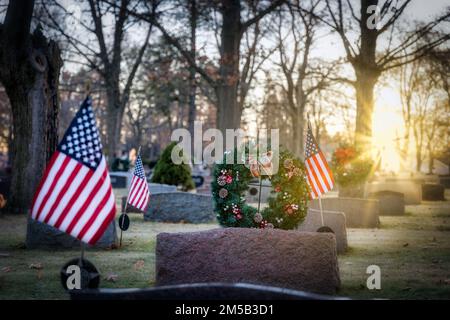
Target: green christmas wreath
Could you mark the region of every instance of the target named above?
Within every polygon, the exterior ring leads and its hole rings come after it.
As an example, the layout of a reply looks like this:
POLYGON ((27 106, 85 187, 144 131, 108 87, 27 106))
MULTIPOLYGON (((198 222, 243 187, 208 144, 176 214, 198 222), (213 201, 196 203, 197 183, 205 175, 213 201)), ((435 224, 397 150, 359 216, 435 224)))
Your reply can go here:
POLYGON ((236 148, 233 153, 227 155, 234 158, 233 164, 220 163, 214 166, 212 186, 212 193, 215 205, 215 210, 220 225, 227 227, 268 228, 294 229, 302 222, 307 212, 307 202, 309 198, 309 187, 305 179, 305 168, 302 162, 287 151, 279 151, 279 168, 277 173, 269 177, 273 187, 267 207, 258 213, 256 208, 247 204, 244 195, 249 186, 249 182, 253 179, 252 171, 244 164, 237 164, 237 160, 243 153, 236 148))

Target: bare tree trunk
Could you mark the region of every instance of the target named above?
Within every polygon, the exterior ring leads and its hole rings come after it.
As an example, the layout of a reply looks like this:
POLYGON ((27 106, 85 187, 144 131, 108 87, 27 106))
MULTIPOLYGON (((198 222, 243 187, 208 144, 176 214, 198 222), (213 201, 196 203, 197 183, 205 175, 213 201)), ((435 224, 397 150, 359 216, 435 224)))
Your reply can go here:
POLYGON ((119 156, 118 152, 118 148, 120 143, 120 136, 121 126, 123 118, 124 110, 120 105, 120 95, 118 87, 118 83, 117 86, 115 85, 108 86, 107 91, 107 102, 106 113, 107 133, 106 150, 109 157, 109 163, 111 164, 115 156, 119 156))
POLYGON ((227 129, 232 129, 239 128, 242 111, 238 103, 239 58, 240 43, 242 35, 240 16, 241 5, 239 0, 231 0, 222 2, 222 15, 223 19, 221 35, 221 61, 219 73, 220 75, 220 80, 216 89, 216 93, 218 102, 217 123, 219 129, 223 132, 227 129))
POLYGON ((431 144, 430 146, 429 144, 428 149, 429 160, 428 167, 428 173, 431 174, 433 173, 434 161, 434 157, 431 144))
MULTIPOLYGON (((196 82, 196 71, 195 67, 191 65, 189 69, 189 102, 188 121, 189 131, 193 138, 194 132, 194 123, 196 119, 196 93, 197 89, 196 82)), ((190 55, 195 62, 196 52, 196 39, 197 17, 197 11, 196 0, 190 0, 190 29, 191 33, 190 42, 190 55)), ((195 139, 191 139, 193 144, 195 139)))
POLYGON ((57 129, 57 121, 59 108, 58 85, 59 74, 62 63, 58 47, 54 41, 48 42, 38 26, 33 35, 29 34, 30 23, 34 5, 34 1, 11 1, 8 7, 5 23, 0 30, 1 45, 0 50, 0 77, 10 100, 13 120, 13 170, 11 190, 11 198, 8 204, 12 212, 25 213, 31 205, 33 195, 45 168, 46 164, 58 144, 57 129))
POLYGON ((357 80, 355 85, 357 108, 355 134, 355 144, 357 149, 368 149, 370 146, 372 134, 372 118, 374 107, 374 90, 376 83, 378 77, 370 75, 366 70, 361 72, 357 72, 357 80))

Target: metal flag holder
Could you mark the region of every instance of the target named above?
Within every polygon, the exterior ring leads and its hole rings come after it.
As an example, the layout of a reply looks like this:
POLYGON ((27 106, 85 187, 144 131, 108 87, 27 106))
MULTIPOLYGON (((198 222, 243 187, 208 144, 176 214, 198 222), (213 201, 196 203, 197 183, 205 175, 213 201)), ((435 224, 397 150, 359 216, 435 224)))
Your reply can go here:
POLYGON ((85 258, 85 243, 80 240, 80 257, 72 259, 65 263, 60 272, 60 278, 62 286, 65 290, 94 289, 98 288, 100 283, 100 274, 94 264, 85 258), (79 277, 79 279, 72 281, 74 277, 79 277), (78 283, 79 287, 76 287, 78 283))

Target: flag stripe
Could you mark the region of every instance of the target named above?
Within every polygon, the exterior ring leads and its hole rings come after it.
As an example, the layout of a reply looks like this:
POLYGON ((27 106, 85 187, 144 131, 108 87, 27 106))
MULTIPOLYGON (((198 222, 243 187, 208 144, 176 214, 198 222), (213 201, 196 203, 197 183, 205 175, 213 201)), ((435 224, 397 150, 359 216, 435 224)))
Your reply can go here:
POLYGON ((133 204, 136 197, 139 193, 140 190, 143 185, 143 180, 141 179, 137 179, 139 180, 135 183, 137 184, 133 193, 131 194, 130 199, 131 199, 130 204, 133 204))
POLYGON ((329 173, 327 169, 325 163, 324 165, 323 160, 320 154, 321 152, 314 157, 316 158, 314 158, 317 165, 321 172, 322 177, 323 177, 325 182, 327 186, 327 190, 330 191, 332 188, 333 184, 330 178, 329 173))
POLYGON ((322 162, 324 165, 328 173, 328 177, 330 178, 331 182, 331 186, 335 185, 334 184, 334 180, 333 175, 331 171, 331 170, 327 164, 327 162, 325 158, 325 157, 321 151, 320 153, 319 153, 322 160, 322 162))
POLYGON ((41 196, 43 196, 39 190, 43 190, 43 187, 46 182, 50 172, 52 171, 53 167, 59 156, 59 152, 55 152, 52 156, 47 166, 44 174, 37 188, 37 192, 35 193, 33 197, 32 218, 36 218, 37 210, 35 210, 35 207, 40 206, 40 200, 38 203, 37 200, 41 196))
MULTIPOLYGON (((318 187, 317 187, 316 183, 311 175, 308 172, 307 176, 310 186, 313 192, 316 197, 320 194, 318 191, 318 187)), ((305 164, 308 171, 309 165, 306 161, 305 164)))
POLYGON ((130 194, 134 191, 135 185, 136 176, 133 176, 132 180, 131 181, 131 186, 129 191, 129 195, 132 195, 130 194))
MULTIPOLYGON (((110 198, 111 192, 112 194, 112 189, 108 188, 107 192, 103 197, 103 198, 95 208, 93 214, 89 216, 87 222, 83 224, 81 224, 81 229, 77 237, 81 238, 85 238, 84 237, 86 233, 95 221, 97 217, 103 209, 107 203, 110 198)), ((80 223, 82 222, 81 220, 80 223)))
POLYGON ((325 193, 327 189, 317 168, 313 160, 312 159, 316 156, 313 156, 307 160, 310 167, 312 171, 312 174, 317 186, 319 187, 319 190, 321 194, 325 193))
POLYGON ((98 240, 103 234, 107 228, 110 222, 114 219, 115 213, 115 207, 113 207, 110 212, 107 216, 104 221, 102 221, 100 226, 97 230, 94 235, 88 242, 90 245, 95 244, 98 240))
MULTIPOLYGON (((99 213, 97 217, 90 227, 86 233, 83 238, 85 241, 89 243, 92 239, 92 238, 101 227, 102 229, 103 221, 109 217, 111 210, 113 210, 115 215, 115 199, 111 188, 111 192, 109 197, 107 200, 107 202, 103 208, 99 213)), ((105 228, 107 228, 109 224, 107 224, 105 228)))
POLYGON ((330 187, 327 180, 324 175, 324 173, 317 159, 318 155, 317 154, 312 157, 309 160, 313 165, 315 169, 318 174, 320 180, 325 191, 329 191, 330 189, 330 187), (312 158, 312 162, 311 160, 312 158))
POLYGON ((52 193, 45 203, 43 209, 40 211, 44 213, 37 220, 43 222, 47 217, 52 215, 51 209, 55 203, 59 195, 64 192, 64 186, 66 182, 70 177, 71 172, 76 169, 77 161, 71 159, 67 157, 68 161, 66 167, 65 165, 64 170, 59 177, 56 184, 52 189, 52 193))
POLYGON ((48 193, 53 182, 54 182, 54 178, 56 174, 59 170, 64 160, 64 155, 57 154, 54 160, 54 164, 52 167, 48 167, 49 171, 44 183, 40 189, 38 189, 36 200, 33 205, 32 214, 32 218, 37 219, 40 212, 41 205, 45 197, 48 193))
POLYGON ((86 196, 85 200, 81 203, 69 224, 68 225, 66 229, 66 232, 71 234, 77 224, 83 216, 83 214, 91 203, 99 190, 102 186, 102 180, 103 180, 106 173, 105 169, 104 171, 103 169, 102 175, 100 179, 96 179, 96 182, 94 186, 90 192, 86 196))
POLYGON ((36 215, 36 220, 41 221, 40 216, 47 203, 48 199, 53 195, 54 195, 53 190, 58 182, 66 167, 70 160, 71 159, 65 156, 64 155, 62 162, 62 163, 55 175, 55 178, 53 179, 51 184, 47 192, 43 198, 38 210, 37 217, 36 215))
POLYGON ((322 195, 324 192, 324 191, 316 173, 316 172, 312 166, 310 160, 311 159, 307 159, 306 164, 307 162, 307 167, 310 168, 310 173, 312 180, 317 188, 315 189, 318 190, 322 195))
POLYGON ((76 197, 74 195, 79 193, 77 191, 79 187, 83 185, 83 182, 90 173, 92 173, 92 170, 85 166, 81 166, 81 168, 78 173, 76 177, 72 180, 70 186, 68 186, 60 203, 55 209, 51 216, 48 220, 44 222, 49 224, 55 226, 59 220, 60 216, 64 214, 63 218, 70 208, 72 203, 75 201, 76 197))
POLYGON ((83 209, 83 213, 78 220, 73 229, 72 232, 76 237, 81 238, 80 233, 83 226, 87 224, 90 217, 95 214, 95 210, 100 205, 104 195, 111 189, 109 184, 103 181, 108 175, 106 168, 102 177, 98 182, 92 193, 88 196, 91 197, 85 202, 89 204, 84 211, 83 209), (99 186, 99 188, 96 187, 99 186))
POLYGON ((74 204, 79 198, 79 196, 90 180, 94 173, 91 169, 86 169, 88 170, 87 174, 86 174, 76 190, 61 213, 54 225, 56 228, 60 228, 62 224, 65 220, 67 216, 71 211, 72 208, 74 204))
POLYGON ((97 169, 89 178, 86 183, 81 189, 79 193, 74 195, 74 201, 72 204, 70 209, 64 219, 61 223, 59 227, 62 230, 69 233, 68 228, 71 224, 74 219, 77 219, 77 213, 80 209, 88 200, 89 194, 91 194, 93 189, 98 181, 100 181, 105 169, 104 160, 97 169))
MULTIPOLYGON (((82 165, 81 164, 77 162, 65 183, 62 187, 62 190, 70 190, 70 186, 75 178, 78 174, 82 167, 82 165)), ((59 192, 52 206, 49 211, 49 212, 43 220, 46 224, 53 215, 57 207, 59 206, 62 199, 62 198, 67 194, 63 192, 59 192)))
MULTIPOLYGON (((139 209, 141 205, 141 202, 143 199, 145 195, 145 193, 143 192, 141 192, 139 198, 135 201, 135 205, 136 204, 139 209)), ((142 183, 145 184, 145 182, 142 183)))

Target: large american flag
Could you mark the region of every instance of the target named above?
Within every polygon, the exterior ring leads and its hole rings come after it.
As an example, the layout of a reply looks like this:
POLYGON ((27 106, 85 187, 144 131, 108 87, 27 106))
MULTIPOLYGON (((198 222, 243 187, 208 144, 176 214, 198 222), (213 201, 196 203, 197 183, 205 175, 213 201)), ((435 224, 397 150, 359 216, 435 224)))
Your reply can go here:
POLYGON ((305 149, 305 163, 307 175, 307 180, 311 190, 311 194, 310 195, 312 199, 318 198, 321 195, 331 190, 334 185, 334 181, 332 173, 323 154, 318 145, 313 135, 311 127, 308 121, 308 126, 306 138, 305 149))
POLYGON ((102 147, 92 108, 91 97, 87 97, 82 104, 48 164, 43 177, 34 196, 31 213, 32 219, 45 223, 71 235, 80 240, 91 245, 95 244, 115 217, 116 206, 106 162, 102 152, 102 147))
POLYGON ((127 203, 138 209, 142 211, 146 211, 149 201, 150 194, 142 162, 141 157, 139 152, 135 164, 135 168, 128 196, 127 203))

